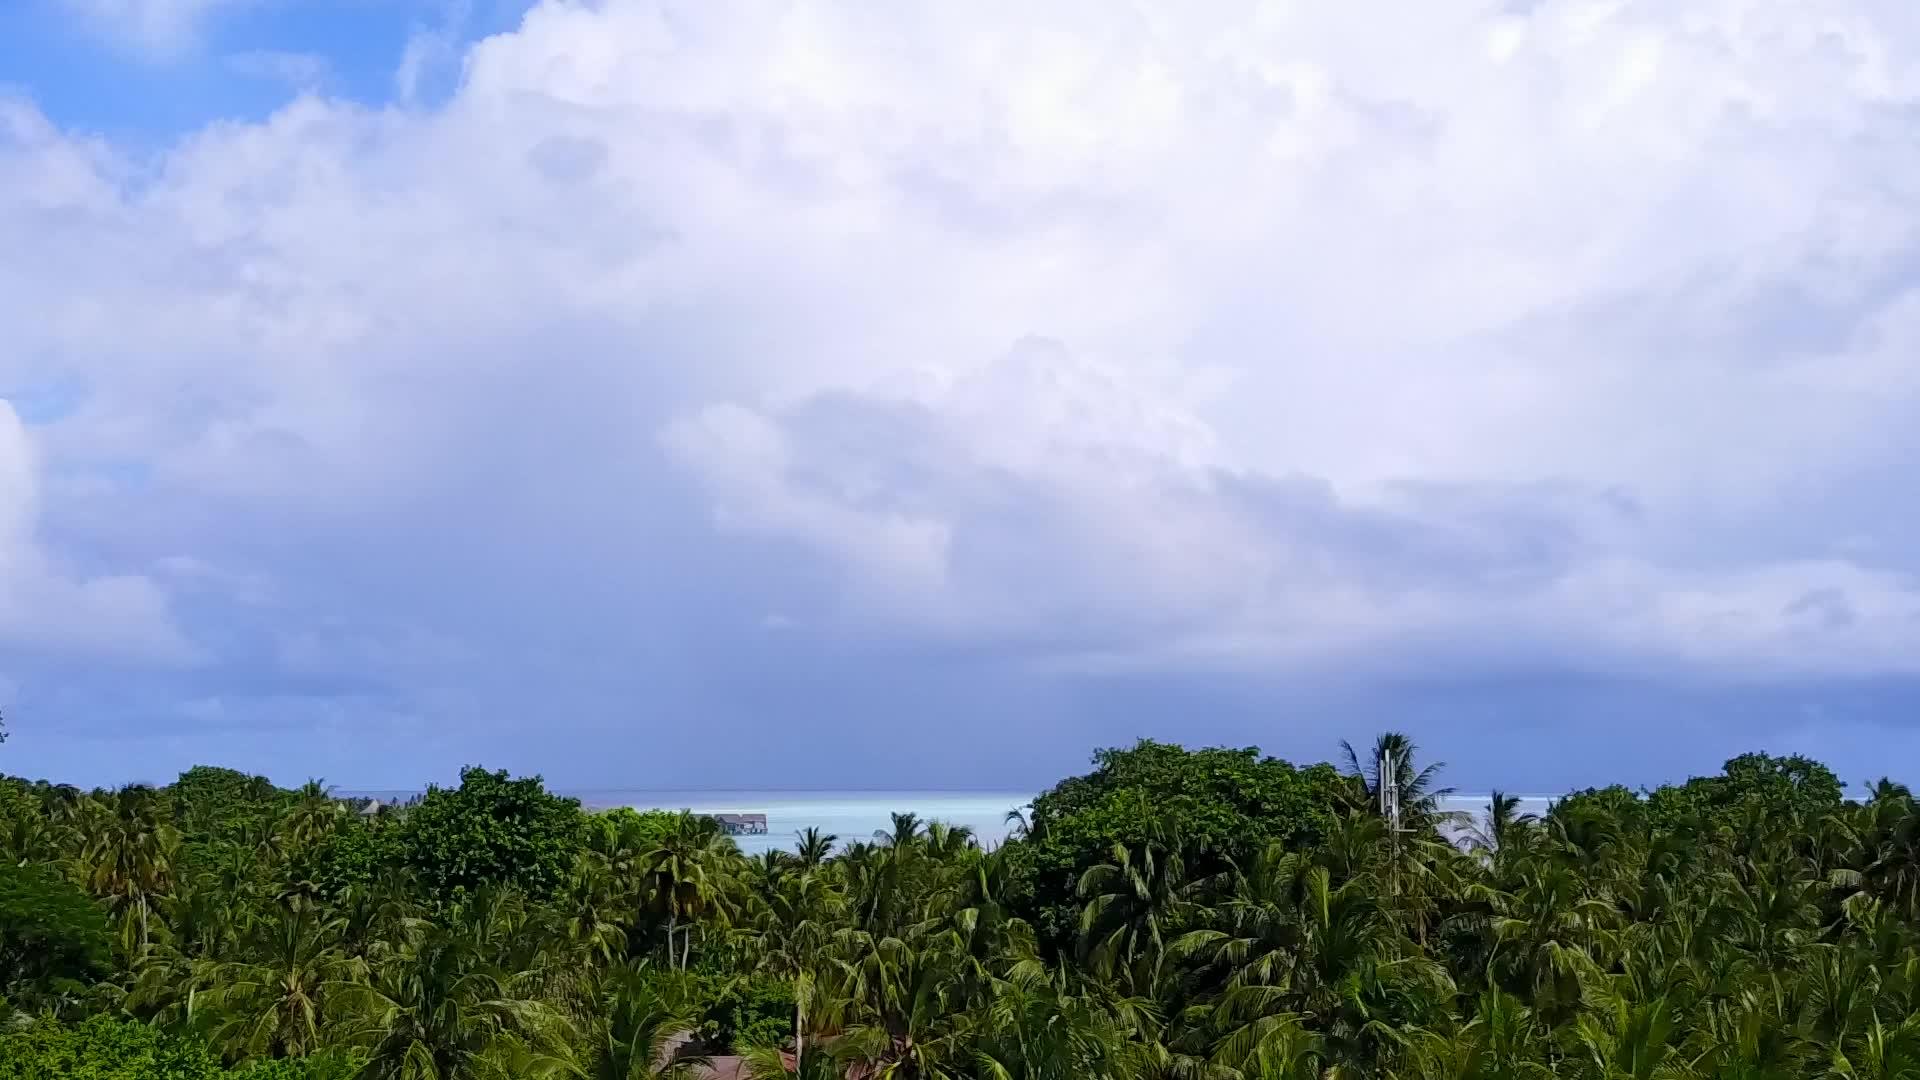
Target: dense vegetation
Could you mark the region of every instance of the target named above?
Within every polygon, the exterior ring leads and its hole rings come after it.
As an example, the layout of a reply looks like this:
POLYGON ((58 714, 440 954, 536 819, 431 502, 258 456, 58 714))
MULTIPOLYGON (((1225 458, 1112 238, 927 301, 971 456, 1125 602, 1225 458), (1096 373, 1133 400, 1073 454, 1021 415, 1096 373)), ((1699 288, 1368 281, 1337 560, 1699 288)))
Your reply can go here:
POLYGON ((1148 742, 1096 755, 1094 771, 1042 794, 1009 843, 986 852, 965 831, 904 816, 872 839, 802 835, 793 851, 748 859, 705 818, 624 810, 594 814, 528 780, 475 769, 410 806, 369 813, 313 784, 294 792, 228 770, 195 768, 168 787, 89 792, 19 780, 0 786, 0 1078, 339 1080, 563 1077, 621 1080, 697 1071, 704 1055, 738 1053, 757 1075, 927 1079, 1404 1077, 1410 1080, 1920 1078, 1920 808, 1906 789, 1884 781, 1853 802, 1828 770, 1806 759, 1745 755, 1716 775, 1645 793, 1615 787, 1574 793, 1537 820, 1500 795, 1479 822, 1451 822, 1407 741, 1388 735, 1395 767, 1297 768, 1249 750, 1195 750, 1148 742), (1378 808, 1398 803, 1397 833, 1378 808))

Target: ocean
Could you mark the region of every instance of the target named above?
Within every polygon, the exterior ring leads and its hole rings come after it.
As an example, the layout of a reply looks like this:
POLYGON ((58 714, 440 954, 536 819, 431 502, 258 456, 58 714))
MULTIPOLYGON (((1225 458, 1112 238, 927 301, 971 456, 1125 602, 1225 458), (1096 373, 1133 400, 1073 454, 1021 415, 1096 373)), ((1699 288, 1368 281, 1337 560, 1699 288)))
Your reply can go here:
MULTIPOLYGON (((991 846, 1004 840, 1010 832, 1007 813, 1026 809, 1033 797, 1030 793, 921 791, 583 791, 567 792, 595 810, 627 805, 638 809, 690 810, 701 813, 764 813, 768 819, 768 833, 735 837, 742 850, 750 854, 776 849, 792 849, 798 832, 811 826, 837 836, 840 844, 869 839, 890 827, 892 812, 915 812, 923 821, 935 820, 970 828, 982 844, 991 846)), ((1486 794, 1460 794, 1446 799, 1447 809, 1481 816, 1489 800, 1486 794)), ((1544 813, 1554 797, 1542 795, 1522 796, 1521 812, 1544 813)))

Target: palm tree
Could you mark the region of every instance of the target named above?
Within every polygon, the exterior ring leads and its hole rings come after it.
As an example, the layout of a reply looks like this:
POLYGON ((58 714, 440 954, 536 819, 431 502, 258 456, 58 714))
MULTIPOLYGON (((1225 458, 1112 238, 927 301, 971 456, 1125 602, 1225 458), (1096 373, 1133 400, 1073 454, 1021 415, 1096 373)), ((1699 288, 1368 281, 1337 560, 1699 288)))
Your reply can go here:
POLYGON ((929 823, 920 841, 925 855, 936 863, 946 864, 951 863, 979 847, 971 828, 967 826, 954 826, 944 822, 935 821, 929 823))
POLYGON ((343 981, 329 988, 342 1024, 343 1041, 362 1047, 367 1055, 365 1080, 466 1080, 499 1072, 505 1062, 527 1070, 523 1075, 562 1074, 571 1067, 566 1050, 572 1033, 564 1017, 520 988, 517 974, 492 965, 471 936, 430 924, 417 924, 409 940, 373 968, 371 982, 343 981))
POLYGON ((1220 1033, 1215 1062, 1240 1069, 1268 1039, 1291 1038, 1286 1025, 1298 1020, 1318 1035, 1313 1056, 1351 1063, 1376 1054, 1381 1036, 1380 1019, 1394 995, 1437 993, 1446 985, 1444 973, 1420 956, 1406 954, 1379 902, 1377 883, 1362 875, 1335 886, 1328 868, 1277 843, 1267 846, 1233 882, 1225 902, 1203 915, 1209 925, 1181 936, 1175 953, 1199 962, 1196 977, 1219 994, 1206 1019, 1220 1033))
POLYGON ((822 832, 818 827, 808 827, 797 834, 797 849, 796 856, 800 864, 806 869, 817 869, 831 856, 834 844, 839 840, 836 835, 822 832))
POLYGON ((1078 883, 1078 895, 1085 901, 1080 924, 1081 954, 1091 970, 1104 978, 1118 978, 1128 989, 1143 990, 1158 981, 1169 932, 1186 903, 1189 885, 1177 838, 1164 831, 1155 838, 1134 846, 1114 844, 1109 862, 1088 868, 1078 883))
POLYGON ((696 1075, 708 1062, 702 1057, 676 1057, 677 1043, 694 1028, 694 1013, 686 1002, 673 1000, 661 992, 662 984, 642 962, 613 970, 609 976, 609 986, 603 993, 607 1008, 596 1018, 584 1076, 588 1080, 669 1080, 696 1075))
POLYGON ((954 1077, 965 1052, 963 1002, 955 992, 950 954, 943 949, 943 936, 923 929, 903 937, 878 936, 863 930, 841 930, 836 936, 828 955, 833 967, 824 974, 828 985, 815 991, 823 1000, 824 1019, 839 1033, 833 1049, 834 1057, 857 1064, 868 1075, 931 1080, 954 1077))
POLYGON ((1407 735, 1397 732, 1386 732, 1377 737, 1370 760, 1363 763, 1350 743, 1342 739, 1340 744, 1347 759, 1350 774, 1362 784, 1369 805, 1378 807, 1383 789, 1390 786, 1394 789, 1403 828, 1409 831, 1422 831, 1455 821, 1458 816, 1442 811, 1443 800, 1454 793, 1452 788, 1436 786, 1437 778, 1445 763, 1439 762, 1417 769, 1415 763, 1419 748, 1407 735), (1393 772, 1384 777, 1381 772, 1381 762, 1391 755, 1393 772))
POLYGON ((617 881, 605 862, 588 856, 578 859, 562 895, 562 908, 566 913, 566 936, 568 941, 601 964, 610 964, 627 949, 627 936, 617 915, 621 906, 617 881))
POLYGON ((1568 1060, 1562 1074, 1594 1080, 1682 1080, 1695 1075, 1692 1064, 1683 1054, 1671 1001, 1663 997, 1639 1003, 1616 995, 1577 1019, 1574 1034, 1579 1053, 1568 1060))
POLYGON ((843 899, 824 876, 800 862, 796 872, 777 872, 768 876, 766 887, 760 891, 751 927, 747 936, 747 955, 755 968, 791 981, 794 999, 794 1052, 797 1070, 804 1064, 809 1006, 816 992, 816 973, 832 940, 833 924, 841 909, 843 899))
POLYGON ((684 970, 690 957, 692 929, 700 916, 714 910, 724 894, 724 879, 738 852, 731 840, 712 819, 683 812, 643 859, 644 878, 653 907, 667 918, 667 950, 670 963, 684 970), (683 941, 678 959, 674 964, 674 936, 678 930, 683 941))
MULTIPOLYGON (((876 836, 835 853, 833 837, 809 830, 792 850, 746 860, 710 820, 616 812, 585 818, 572 870, 552 898, 494 886, 451 901, 410 873, 406 819, 348 820, 318 781, 296 794, 249 781, 243 815, 192 786, 83 793, 0 779, 0 965, 97 931, 100 906, 118 919, 119 966, 27 986, 0 969, 15 1009, 127 1018, 204 1042, 235 1063, 353 1052, 369 1080, 505 1080, 509 1077, 655 1078, 693 1071, 681 1041, 697 1010, 734 1008, 740 1030, 785 1035, 784 993, 792 991, 793 1042, 747 1053, 754 1075, 795 1079, 1402 1080, 1920 1080, 1920 811, 1908 789, 1882 782, 1856 804, 1790 804, 1729 788, 1774 782, 1765 768, 1640 796, 1619 787, 1572 795, 1537 822, 1502 792, 1459 848, 1441 831, 1435 767, 1416 769, 1410 742, 1388 735, 1385 778, 1348 750, 1356 780, 1299 809, 1315 819, 1286 844, 1201 852, 1177 830, 1214 809, 1073 780, 1049 809, 1045 834, 985 852, 967 831, 902 814, 876 836), (1024 919, 1085 855, 1087 836, 1120 836, 1078 877, 1077 942, 1040 941, 1024 919), (1398 795, 1405 829, 1396 833, 1358 797, 1398 795), (1093 807, 1070 826, 1069 794, 1093 807)), ((19 1048, 8 1021, 0 1032, 0 1061, 19 1048)))
POLYGON ((1407 1068, 1408 1080, 1548 1080, 1555 1075, 1547 1060, 1547 1032, 1519 1000, 1495 989, 1480 995, 1474 1015, 1463 1026, 1452 1032, 1422 1031, 1415 1038, 1407 1068))
POLYGON ((1888 1025, 1875 1018, 1850 1051, 1836 1053, 1831 1074, 1842 1080, 1920 1080, 1920 1015, 1914 1015, 1895 1025, 1888 1025))
POLYGON ((1036 833, 1028 812, 1031 807, 1010 809, 1005 814, 1003 820, 1008 827, 1008 834, 1012 839, 1027 840, 1036 839, 1036 833))
POLYGON ((325 915, 304 904, 277 907, 247 930, 242 948, 250 959, 209 965, 195 978, 201 989, 199 1007, 210 1020, 209 1040, 233 1060, 307 1055, 323 1045, 325 995, 330 987, 359 977, 360 966, 343 954, 340 920, 337 916, 325 915))
POLYGON ((1528 1001, 1538 1014, 1555 1022, 1568 1018, 1580 1004, 1584 990, 1599 978, 1599 969, 1589 949, 1606 934, 1615 911, 1604 900, 1585 894, 1581 880, 1566 864, 1545 858, 1529 861, 1517 869, 1512 888, 1505 890, 1483 884, 1474 891, 1492 912, 1488 923, 1494 945, 1487 967, 1498 985, 1528 1001))
POLYGON ((50 818, 40 813, 23 813, 0 821, 0 861, 19 866, 56 864, 68 841, 61 827, 50 818))
POLYGON ((1340 1065, 1328 1066, 1324 1040, 1293 1015, 1285 1013, 1268 1013, 1240 1026, 1216 1044, 1209 1064, 1217 1074, 1269 1080, 1316 1080, 1323 1076, 1345 1076, 1349 1073, 1340 1065))
POLYGON ((1539 820, 1536 814, 1519 812, 1521 798, 1496 789, 1491 793, 1483 819, 1467 828, 1468 848, 1484 860, 1492 861, 1504 850, 1511 855, 1516 847, 1523 847, 1530 839, 1532 829, 1539 820))
POLYGON ((845 1065, 826 1054, 810 1055, 804 1062, 794 1059, 776 1047, 748 1047, 741 1054, 743 1064, 742 1075, 750 1080, 845 1080, 849 1073, 845 1065))
POLYGON ((875 839, 882 847, 898 850, 909 848, 922 837, 927 824, 920 820, 916 814, 909 812, 896 812, 891 815, 892 823, 890 828, 875 832, 875 839))
POLYGON ((296 806, 282 819, 278 830, 281 847, 291 852, 315 845, 333 833, 347 817, 346 805, 335 798, 323 781, 310 779, 299 791, 296 806))
POLYGON ((343 947, 347 955, 376 963, 392 955, 407 943, 413 930, 420 922, 424 909, 415 893, 415 884, 403 868, 395 868, 366 883, 351 885, 342 892, 334 908, 342 919, 343 947))
POLYGON ((84 848, 82 857, 88 867, 87 882, 94 894, 104 899, 131 933, 130 951, 144 950, 149 943, 156 904, 170 890, 173 859, 179 847, 179 835, 163 815, 163 806, 151 788, 131 785, 112 794, 107 802, 95 802, 81 825, 84 848))
POLYGON ((1147 1073, 1150 1055, 1146 1046, 1130 1037, 1133 1033, 1120 1018, 1093 998, 1065 993, 1055 983, 1038 973, 1031 972, 995 982, 989 1002, 973 1016, 973 1052, 979 1074, 1002 1080, 1133 1080, 1147 1073))

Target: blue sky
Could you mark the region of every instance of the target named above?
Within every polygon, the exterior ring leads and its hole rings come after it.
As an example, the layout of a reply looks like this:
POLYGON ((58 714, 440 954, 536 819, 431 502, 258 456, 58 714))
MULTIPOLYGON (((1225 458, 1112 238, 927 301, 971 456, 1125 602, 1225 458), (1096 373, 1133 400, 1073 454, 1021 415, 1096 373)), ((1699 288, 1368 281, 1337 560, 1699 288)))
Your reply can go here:
POLYGON ((1102 3, 765 7, 665 0, 21 0, 0 14, 0 518, 0 769, 96 784, 162 779, 197 761, 360 787, 410 786, 480 760, 578 787, 1036 787, 1141 734, 1319 759, 1390 726, 1411 730, 1463 787, 1529 790, 1686 776, 1752 747, 1814 754, 1856 783, 1920 760, 1920 563, 1910 489, 1920 448, 1916 266, 1920 24, 1904 5, 1857 2, 1821 10, 1727 0, 1697 10, 1592 0, 1316 6, 1229 2, 1123 11, 1102 3))
POLYGON ((64 0, 23 0, 0 7, 0 80, 23 92, 60 125, 152 149, 214 122, 263 119, 284 104, 295 90, 312 89, 339 100, 380 107, 403 92, 402 66, 411 44, 423 61, 413 85, 416 98, 442 99, 457 79, 460 52, 471 40, 514 27, 529 5, 521 0, 64 0))

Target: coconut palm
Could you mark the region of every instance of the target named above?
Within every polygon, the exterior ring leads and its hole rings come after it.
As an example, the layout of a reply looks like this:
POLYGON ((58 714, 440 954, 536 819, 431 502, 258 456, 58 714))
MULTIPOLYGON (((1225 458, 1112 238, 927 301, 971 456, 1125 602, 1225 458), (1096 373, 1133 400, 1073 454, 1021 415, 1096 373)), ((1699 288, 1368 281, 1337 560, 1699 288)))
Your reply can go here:
POLYGON ((1579 1007, 1584 990, 1599 978, 1599 968, 1591 951, 1611 928, 1614 910, 1605 900, 1585 893, 1582 881, 1569 866, 1549 858, 1533 859, 1517 869, 1509 889, 1483 885, 1474 890, 1491 914, 1487 924, 1493 945, 1487 967, 1497 986, 1527 1001, 1534 1010, 1551 1021, 1565 1020, 1579 1007))
POLYGON ((1343 739, 1340 744, 1347 761, 1350 775, 1362 784, 1369 806, 1378 807, 1384 788, 1393 787, 1403 828, 1412 831, 1430 829, 1438 825, 1457 822, 1457 816, 1443 812, 1442 804, 1453 792, 1452 788, 1438 786, 1437 779, 1445 764, 1438 762, 1421 767, 1416 765, 1419 748, 1406 734, 1389 731, 1377 737, 1370 758, 1363 763, 1352 745, 1343 739), (1381 763, 1390 755, 1393 764, 1391 774, 1382 775, 1381 763))
POLYGON ((832 1056, 858 1066, 865 1074, 912 1080, 946 1080, 959 1077, 966 1061, 964 1006, 954 978, 953 958, 942 935, 922 930, 904 937, 878 936, 865 930, 841 930, 829 948, 830 967, 820 975, 823 985, 815 989, 824 1022, 836 1033, 832 1056))
POLYGON ((1117 979, 1128 989, 1143 990, 1158 980, 1172 928, 1187 905, 1190 888, 1177 837, 1165 832, 1139 845, 1114 844, 1109 862, 1089 868, 1080 879, 1077 890, 1084 903, 1080 928, 1081 955, 1091 971, 1102 978, 1117 979))
POLYGON ((618 880, 604 861, 583 855, 576 863, 572 874, 562 892, 562 910, 565 914, 566 937, 571 944, 601 964, 611 964, 627 950, 627 935, 621 923, 621 889, 618 880))
POLYGON ((280 849, 292 852, 318 844, 333 833, 346 820, 348 813, 345 803, 334 797, 332 790, 320 780, 309 780, 297 793, 297 804, 278 824, 276 840, 280 849))
POLYGON ((800 864, 807 869, 818 869, 832 854, 834 845, 839 839, 836 835, 824 832, 819 828, 811 826, 797 833, 797 847, 796 856, 800 864))
POLYGON ((174 858, 179 848, 179 835, 166 817, 164 805, 151 788, 136 785, 117 790, 104 801, 96 800, 81 822, 82 852, 88 886, 121 918, 129 951, 144 949, 151 939, 157 903, 170 891, 174 858))
POLYGON ((1536 814, 1520 812, 1521 798, 1496 789, 1491 793, 1482 818, 1468 827, 1466 833, 1469 851, 1491 863, 1504 851, 1510 858, 1529 843, 1539 819, 1536 814))
POLYGON ((1850 1049, 1835 1055, 1831 1074, 1843 1080, 1920 1080, 1920 1014, 1896 1024, 1885 1024, 1876 1017, 1850 1049))
POLYGON ((1239 1068, 1267 1041, 1284 1035, 1287 1024, 1300 1022, 1316 1033, 1315 1056, 1349 1068, 1378 1054, 1391 1037, 1383 1022, 1404 1010, 1395 999, 1431 997, 1452 991, 1439 966, 1411 951, 1382 906, 1376 881, 1363 875, 1335 885, 1327 867, 1275 843, 1268 846, 1232 884, 1227 898, 1203 916, 1209 925, 1182 936, 1176 952, 1199 963, 1197 978, 1219 990, 1207 1022, 1219 1033, 1215 1060, 1239 1068))
POLYGON ((1561 1073, 1589 1080, 1689 1080, 1699 1074, 1693 1061, 1684 1053, 1672 1001, 1663 997, 1647 1001, 1632 1001, 1614 994, 1577 1019, 1574 1030, 1575 1053, 1563 1065, 1561 1073))
POLYGON ((749 893, 750 915, 742 937, 744 957, 755 970, 790 981, 794 999, 795 1060, 804 1065, 810 1007, 816 995, 816 972, 821 968, 837 922, 845 910, 842 896, 829 877, 800 859, 761 863, 749 893))
POLYGON ((194 978, 200 989, 198 1006, 206 1020, 209 1040, 232 1060, 308 1055, 324 1045, 324 1006, 330 988, 358 977, 360 968, 342 949, 341 919, 303 904, 273 908, 245 931, 241 949, 248 959, 208 965, 194 978))
POLYGON ((690 957, 692 934, 701 915, 717 910, 723 896, 725 877, 737 856, 737 847, 712 819, 682 812, 644 857, 642 877, 646 884, 645 891, 654 910, 666 918, 667 953, 671 965, 684 970, 690 957), (682 939, 679 954, 675 959, 675 933, 682 939))
POLYGON ((662 992, 665 984, 642 962, 618 968, 609 973, 603 993, 606 1008, 594 1020, 583 1076, 588 1080, 673 1080, 696 1075, 708 1062, 700 1056, 677 1056, 678 1043, 694 1028, 695 1016, 691 1006, 662 992))
POLYGON ((1093 997, 1064 993, 1058 984, 1036 971, 995 982, 989 1002, 969 1018, 972 1024, 972 1048, 977 1074, 1001 1080, 1134 1080, 1148 1073, 1152 1056, 1147 1047, 1134 1039, 1125 1022, 1093 997))
POLYGON ((523 1075, 561 1075, 573 1066, 565 1052, 573 1033, 564 1018, 546 1003, 528 995, 519 984, 518 974, 493 966, 473 938, 460 930, 420 922, 411 929, 409 940, 372 968, 370 982, 344 981, 330 987, 343 1041, 361 1047, 368 1058, 362 1074, 368 1080, 467 1080, 499 1073, 507 1062, 531 1070, 523 1075))
POLYGON ((1548 1080, 1555 1074, 1548 1062, 1547 1031, 1517 998, 1492 989, 1480 995, 1471 1019, 1451 1032, 1421 1031, 1413 1038, 1404 1068, 1408 1080, 1548 1080))

